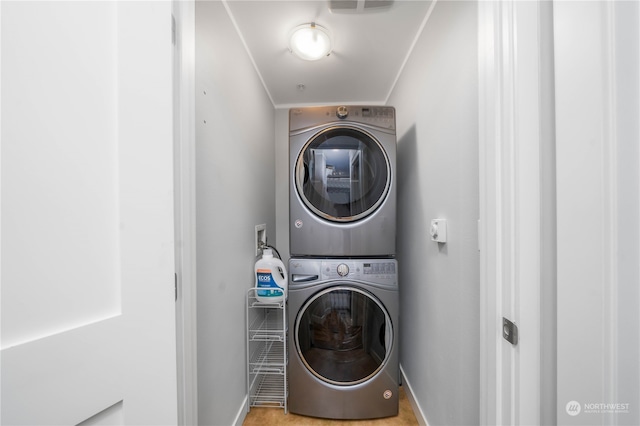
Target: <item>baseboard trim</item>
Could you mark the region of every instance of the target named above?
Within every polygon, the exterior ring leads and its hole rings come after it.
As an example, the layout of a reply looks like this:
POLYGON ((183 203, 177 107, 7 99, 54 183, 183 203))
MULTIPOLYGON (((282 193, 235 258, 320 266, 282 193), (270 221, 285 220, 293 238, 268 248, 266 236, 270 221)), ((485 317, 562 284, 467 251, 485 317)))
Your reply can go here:
POLYGON ((237 414, 232 424, 234 426, 242 426, 248 412, 249 407, 248 406, 248 396, 245 396, 245 397, 237 414))
POLYGON ((415 398, 413 392, 411 385, 404 372, 401 364, 400 366, 400 372, 402 380, 402 384, 403 388, 413 410, 417 420, 420 426, 428 426, 426 416, 418 403, 415 398))

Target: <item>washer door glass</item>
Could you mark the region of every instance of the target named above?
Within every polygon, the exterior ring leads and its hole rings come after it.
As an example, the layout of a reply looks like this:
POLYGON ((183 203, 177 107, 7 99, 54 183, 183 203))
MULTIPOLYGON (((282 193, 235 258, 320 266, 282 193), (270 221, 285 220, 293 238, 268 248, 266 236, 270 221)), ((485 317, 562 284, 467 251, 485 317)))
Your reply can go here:
POLYGON ((389 189, 391 173, 388 158, 384 150, 376 140, 365 131, 349 127, 333 127, 320 132, 306 144, 297 160, 295 177, 298 194, 309 209, 322 218, 338 222, 356 221, 372 213, 384 200, 389 189))
POLYGON ((295 326, 295 342, 298 354, 308 370, 320 379, 326 382, 339 385, 351 385, 361 383, 375 376, 386 363, 392 346, 393 336, 390 318, 384 307, 374 296, 363 290, 348 286, 336 286, 324 290, 311 297, 298 313, 295 326))

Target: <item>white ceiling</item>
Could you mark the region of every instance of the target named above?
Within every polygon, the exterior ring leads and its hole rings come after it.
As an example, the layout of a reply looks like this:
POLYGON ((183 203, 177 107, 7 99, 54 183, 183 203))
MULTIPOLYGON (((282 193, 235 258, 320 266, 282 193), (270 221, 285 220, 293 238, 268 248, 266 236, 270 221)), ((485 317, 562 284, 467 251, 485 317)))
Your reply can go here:
POLYGON ((433 0, 396 0, 391 7, 359 13, 338 13, 329 11, 329 0, 227 0, 225 4, 229 13, 244 41, 274 105, 278 107, 312 104, 384 104, 416 39, 424 24, 433 0), (310 22, 314 22, 327 28, 333 34, 333 51, 331 55, 318 61, 309 62, 299 59, 289 52, 287 35, 295 26, 310 22), (305 90, 297 89, 300 84, 304 84, 305 90))

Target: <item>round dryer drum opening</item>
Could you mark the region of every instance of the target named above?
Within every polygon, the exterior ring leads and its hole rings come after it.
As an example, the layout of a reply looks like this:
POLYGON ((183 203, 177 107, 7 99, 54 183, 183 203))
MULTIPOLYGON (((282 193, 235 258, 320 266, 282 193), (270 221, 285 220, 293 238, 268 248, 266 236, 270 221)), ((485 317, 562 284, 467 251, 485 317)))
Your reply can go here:
POLYGON ((381 303, 369 293, 354 287, 339 286, 328 288, 311 297, 298 313, 295 326, 295 341, 298 354, 307 369, 321 380, 336 385, 353 385, 364 382, 375 376, 386 364, 393 342, 392 325, 388 313, 381 303))
POLYGON ((391 171, 387 154, 377 141, 363 130, 341 126, 327 129, 319 133, 304 146, 297 160, 295 175, 297 192, 307 207, 321 218, 337 222, 347 222, 356 221, 367 216, 378 208, 388 193, 391 182, 391 171))

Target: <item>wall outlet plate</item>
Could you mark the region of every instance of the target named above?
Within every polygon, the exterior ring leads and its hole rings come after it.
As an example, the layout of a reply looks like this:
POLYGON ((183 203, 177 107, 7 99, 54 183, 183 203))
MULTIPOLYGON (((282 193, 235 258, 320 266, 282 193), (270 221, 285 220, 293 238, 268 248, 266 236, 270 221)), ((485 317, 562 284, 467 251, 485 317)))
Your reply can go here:
POLYGON ((266 224, 255 225, 255 255, 258 256, 260 255, 264 246, 266 246, 266 224))
POLYGON ((433 219, 431 222, 430 233, 432 241, 435 241, 441 243, 447 243, 447 223, 446 219, 433 219))

